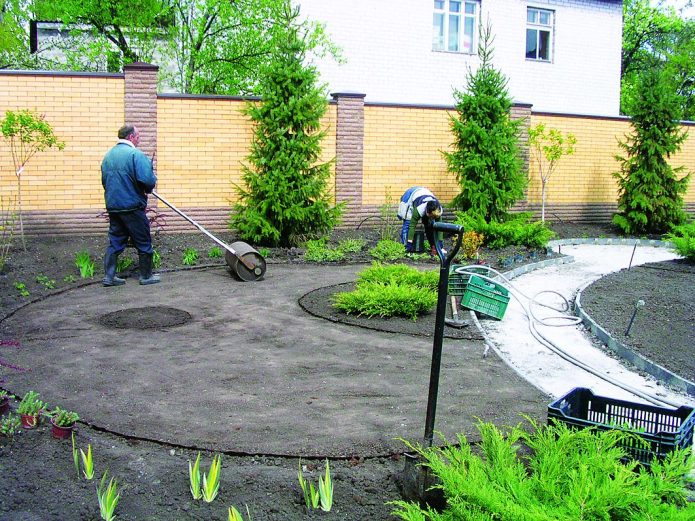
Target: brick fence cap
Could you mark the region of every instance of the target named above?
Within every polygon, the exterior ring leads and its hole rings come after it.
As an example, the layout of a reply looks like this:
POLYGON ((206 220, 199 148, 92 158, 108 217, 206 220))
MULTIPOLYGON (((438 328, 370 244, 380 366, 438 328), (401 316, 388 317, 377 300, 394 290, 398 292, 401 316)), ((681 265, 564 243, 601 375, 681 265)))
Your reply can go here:
POLYGON ((134 62, 124 66, 124 71, 129 70, 152 70, 157 71, 159 68, 159 66, 144 62, 134 62))
POLYGON ((331 95, 334 99, 341 98, 365 98, 367 94, 355 92, 337 92, 335 93, 331 93, 331 95))

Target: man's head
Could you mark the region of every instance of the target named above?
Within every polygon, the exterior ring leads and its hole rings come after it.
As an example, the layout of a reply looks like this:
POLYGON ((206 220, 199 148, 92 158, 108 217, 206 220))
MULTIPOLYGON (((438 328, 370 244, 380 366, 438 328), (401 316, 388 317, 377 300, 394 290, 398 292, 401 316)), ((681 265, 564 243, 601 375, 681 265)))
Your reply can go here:
POLYGON ((136 146, 138 145, 140 136, 139 130, 134 126, 126 124, 119 129, 118 134, 118 138, 130 141, 136 146))
POLYGON ((437 200, 431 200, 427 202, 425 212, 428 217, 436 219, 440 218, 442 214, 442 208, 437 200))

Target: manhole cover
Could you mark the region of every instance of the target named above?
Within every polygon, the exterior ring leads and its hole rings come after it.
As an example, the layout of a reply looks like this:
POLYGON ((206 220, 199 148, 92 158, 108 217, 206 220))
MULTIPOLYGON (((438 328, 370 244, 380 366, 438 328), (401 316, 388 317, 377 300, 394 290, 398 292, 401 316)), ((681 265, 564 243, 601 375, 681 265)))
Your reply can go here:
POLYGON ((152 329, 176 326, 181 325, 191 320, 192 316, 187 311, 165 306, 150 306, 148 307, 131 308, 113 312, 104 315, 98 320, 101 324, 107 327, 122 329, 152 329))

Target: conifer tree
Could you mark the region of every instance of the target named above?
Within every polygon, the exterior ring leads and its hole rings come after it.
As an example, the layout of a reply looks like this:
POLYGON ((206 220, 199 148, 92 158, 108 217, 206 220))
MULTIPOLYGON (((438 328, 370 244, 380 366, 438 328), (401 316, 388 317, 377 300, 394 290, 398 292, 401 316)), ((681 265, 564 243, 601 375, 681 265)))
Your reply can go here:
POLYGON ((247 105, 245 112, 255 124, 251 152, 243 169, 244 186, 236 186, 239 200, 234 206, 229 224, 244 240, 270 246, 292 246, 328 233, 336 225, 342 212, 342 205, 333 205, 328 184, 331 163, 320 163, 321 142, 325 134, 320 121, 327 108, 326 86, 319 84, 318 70, 313 66, 306 64, 307 43, 302 26, 298 21, 299 9, 291 7, 288 0, 285 8, 283 32, 273 59, 261 76, 259 90, 261 101, 247 105))
POLYGON ((687 189, 691 173, 678 178, 684 167, 671 167, 668 161, 672 155, 679 151, 688 134, 680 129, 679 120, 681 111, 675 89, 658 70, 644 73, 632 109, 632 133, 618 145, 626 152, 625 156, 614 156, 621 164, 621 171, 613 174, 618 183, 618 212, 613 217, 613 222, 627 234, 665 233, 675 226, 685 222, 686 216, 683 207, 683 196, 687 189))
POLYGON ((489 24, 481 33, 481 41, 478 51, 481 62, 477 71, 468 73, 466 91, 455 91, 457 116, 451 116, 451 126, 454 136, 453 151, 444 153, 449 171, 455 174, 462 191, 453 199, 453 205, 465 211, 471 211, 487 220, 503 221, 508 209, 523 195, 527 180, 522 164, 518 143, 521 122, 511 118, 512 101, 507 90, 507 80, 503 74, 494 68, 491 62, 493 56, 491 29, 489 24))

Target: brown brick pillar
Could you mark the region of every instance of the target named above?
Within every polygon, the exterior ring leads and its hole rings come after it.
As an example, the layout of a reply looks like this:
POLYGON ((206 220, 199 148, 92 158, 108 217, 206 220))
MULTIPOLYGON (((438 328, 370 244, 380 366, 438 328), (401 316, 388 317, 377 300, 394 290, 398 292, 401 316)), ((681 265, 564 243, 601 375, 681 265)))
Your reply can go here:
POLYGON ((124 65, 125 83, 125 123, 138 127, 141 136, 138 148, 150 157, 154 157, 154 162, 156 167, 157 133, 157 75, 159 67, 151 64, 140 62, 124 65))
MULTIPOLYGON (((516 103, 512 106, 511 113, 511 118, 521 120, 521 124, 518 143, 520 153, 523 163, 522 167, 529 176, 529 159, 530 155, 529 146, 529 136, 528 132, 530 127, 532 105, 525 103, 516 103)), ((516 203, 512 209, 517 210, 525 210, 528 204, 528 194, 526 189, 524 193, 524 198, 516 203)))
POLYGON ((346 206, 343 220, 343 224, 354 223, 358 219, 362 205, 363 169, 364 115, 364 102, 365 94, 353 93, 332 93, 331 96, 337 101, 336 147, 336 177, 335 181, 336 191, 336 202, 345 202, 346 206))

